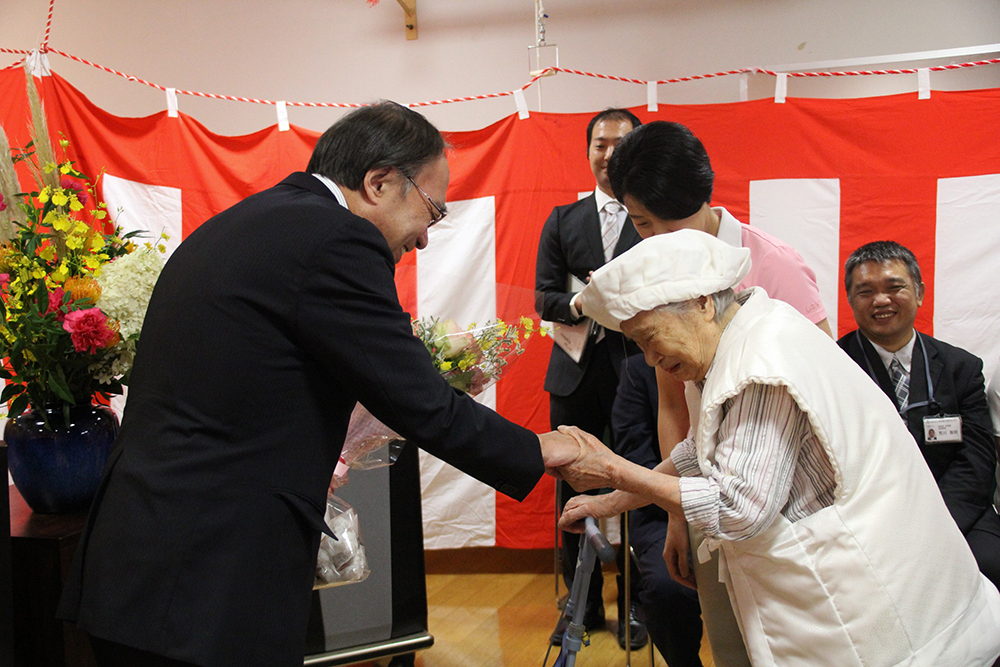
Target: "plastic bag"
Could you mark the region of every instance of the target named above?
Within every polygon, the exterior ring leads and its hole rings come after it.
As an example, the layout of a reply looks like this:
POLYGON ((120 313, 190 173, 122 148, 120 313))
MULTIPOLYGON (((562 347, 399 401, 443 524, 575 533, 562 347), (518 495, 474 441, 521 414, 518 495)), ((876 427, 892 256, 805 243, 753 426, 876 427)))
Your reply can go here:
POLYGON ((344 486, 347 482, 349 469, 367 470, 392 465, 396 460, 405 443, 404 439, 379 421, 359 403, 352 413, 348 430, 343 448, 331 482, 331 490, 344 486))
POLYGON ((316 568, 314 588, 324 588, 332 586, 363 581, 370 573, 363 543, 361 539, 358 518, 356 512, 350 505, 332 493, 328 498, 326 513, 324 519, 337 539, 333 539, 324 533, 321 539, 316 568))

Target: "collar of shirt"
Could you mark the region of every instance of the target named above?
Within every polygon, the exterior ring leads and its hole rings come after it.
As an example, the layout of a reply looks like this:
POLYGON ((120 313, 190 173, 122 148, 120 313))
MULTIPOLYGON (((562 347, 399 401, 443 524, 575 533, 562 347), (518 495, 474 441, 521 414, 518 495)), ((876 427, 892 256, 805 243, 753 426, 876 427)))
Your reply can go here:
POLYGON ((742 224, 723 207, 712 207, 711 210, 719 216, 720 220, 717 238, 731 246, 738 248, 742 248, 742 224))
POLYGON ((916 340, 915 330, 908 343, 894 353, 888 351, 874 342, 872 344, 878 354, 886 369, 888 370, 892 360, 894 357, 898 359, 904 368, 909 373, 911 368, 913 351, 916 340))
POLYGON ((340 205, 349 210, 347 203, 342 191, 337 184, 327 177, 318 173, 311 174, 326 186, 333 194, 340 205))
POLYGON ((595 197, 597 210, 599 215, 601 214, 606 203, 610 201, 617 201, 612 197, 603 192, 600 188, 595 188, 595 197))

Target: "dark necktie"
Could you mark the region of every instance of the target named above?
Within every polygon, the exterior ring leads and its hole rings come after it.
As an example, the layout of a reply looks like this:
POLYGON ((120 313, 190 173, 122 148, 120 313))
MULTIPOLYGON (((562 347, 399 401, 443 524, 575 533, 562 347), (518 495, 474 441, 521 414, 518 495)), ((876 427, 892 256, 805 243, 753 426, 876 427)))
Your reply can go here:
POLYGON ((903 367, 899 360, 894 356, 889 367, 891 381, 897 398, 899 402, 899 408, 902 412, 908 405, 909 383, 909 374, 903 367))

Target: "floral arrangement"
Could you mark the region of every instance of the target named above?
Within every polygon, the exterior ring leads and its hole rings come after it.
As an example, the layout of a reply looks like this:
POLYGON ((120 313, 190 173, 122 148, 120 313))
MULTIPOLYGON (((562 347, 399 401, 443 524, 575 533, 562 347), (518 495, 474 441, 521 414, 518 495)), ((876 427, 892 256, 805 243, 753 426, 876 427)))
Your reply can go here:
POLYGON ((68 140, 59 141, 64 157, 57 162, 44 125, 44 116, 29 74, 29 97, 32 103, 34 139, 26 148, 11 150, 0 128, 0 358, 7 359, 0 374, 7 382, 0 401, 10 401, 9 416, 14 419, 30 407, 40 410, 61 405, 67 415, 70 406, 89 405, 95 394, 105 398, 121 392, 129 374, 149 297, 163 264, 164 245, 135 244, 136 231, 124 235, 119 227, 107 234, 107 205, 97 200, 95 185, 65 157, 68 140), (24 165, 36 181, 30 192, 19 191, 15 164, 24 165))
MULTIPOLYGON (((473 396, 477 395, 497 381, 516 357, 524 352, 524 343, 537 331, 544 336, 545 332, 539 328, 531 318, 521 317, 518 324, 508 324, 501 320, 492 321, 483 326, 472 325, 467 329, 461 329, 452 319, 420 318, 412 320, 414 335, 422 341, 430 354, 435 367, 452 386, 473 396)), ((380 422, 359 403, 352 414, 345 442, 331 486, 332 490, 347 483, 348 469, 367 469, 390 465, 395 461, 404 442, 400 436, 380 422)))
POLYGON ((529 317, 521 317, 519 325, 510 325, 499 319, 483 326, 471 325, 468 330, 462 330, 452 319, 422 318, 413 320, 414 334, 422 341, 431 355, 434 365, 453 387, 475 396, 496 381, 501 375, 511 359, 524 352, 522 341, 526 341, 538 328, 529 317))

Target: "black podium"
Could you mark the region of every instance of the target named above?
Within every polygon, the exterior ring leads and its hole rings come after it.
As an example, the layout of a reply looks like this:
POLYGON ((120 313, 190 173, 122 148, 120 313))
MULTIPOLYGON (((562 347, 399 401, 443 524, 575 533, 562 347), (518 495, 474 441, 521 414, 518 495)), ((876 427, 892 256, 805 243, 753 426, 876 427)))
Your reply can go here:
MULTIPOLYGON (((427 631, 427 611, 417 449, 407 446, 394 466, 368 471, 350 471, 350 482, 338 494, 357 510, 371 573, 363 582, 314 591, 304 665, 345 665, 428 648, 434 643, 427 631)), ((13 486, 0 502, 8 529, 0 529, 0 667, 90 667, 95 664, 86 635, 72 625, 55 619, 55 611, 67 572, 85 522, 86 514, 44 515, 32 513, 13 486)), ((6 464, 6 450, 0 442, 0 456, 6 464)))
POLYGON ((344 665, 394 655, 405 654, 431 647, 433 639, 427 630, 427 611, 418 456, 416 447, 407 444, 394 466, 364 471, 350 470, 347 484, 336 493, 356 510, 371 572, 366 581, 314 591, 305 665, 344 665))
MULTIPOLYGON (((14 665, 13 602, 11 560, 10 515, 9 496, 5 494, 0 494, 0 557, 0 665, 14 665)), ((0 440, 0 461, 3 470, 7 471, 7 454, 5 444, 0 440)))

